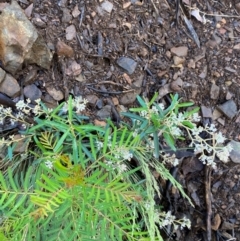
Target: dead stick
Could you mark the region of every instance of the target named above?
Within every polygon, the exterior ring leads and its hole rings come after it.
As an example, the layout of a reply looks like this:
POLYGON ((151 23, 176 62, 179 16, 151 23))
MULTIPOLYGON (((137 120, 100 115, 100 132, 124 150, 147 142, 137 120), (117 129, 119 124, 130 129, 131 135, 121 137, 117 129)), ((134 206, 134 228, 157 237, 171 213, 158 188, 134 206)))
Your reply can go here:
POLYGON ((207 231, 207 240, 210 241, 211 241, 211 220, 212 214, 211 197, 211 167, 206 165, 205 168, 205 195, 206 199, 207 215, 206 221, 207 231))

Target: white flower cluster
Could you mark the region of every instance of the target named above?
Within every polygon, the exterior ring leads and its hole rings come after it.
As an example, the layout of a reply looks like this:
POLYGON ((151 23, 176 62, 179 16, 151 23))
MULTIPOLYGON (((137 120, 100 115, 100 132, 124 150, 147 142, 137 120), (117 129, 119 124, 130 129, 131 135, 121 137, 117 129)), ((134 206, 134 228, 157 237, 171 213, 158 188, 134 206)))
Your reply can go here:
POLYGON ((47 168, 52 169, 53 168, 53 164, 52 161, 48 160, 44 162, 46 163, 45 164, 47 168))
POLYGON ((4 124, 4 120, 7 119, 13 126, 16 122, 20 122, 25 123, 24 118, 26 117, 23 115, 26 115, 30 113, 30 112, 34 114, 35 116, 41 114, 42 112, 40 104, 40 99, 35 100, 36 104, 35 106, 31 106, 30 104, 31 100, 29 99, 25 100, 27 101, 26 103, 22 100, 18 101, 16 104, 16 108, 18 111, 17 113, 13 113, 11 108, 6 108, 1 105, 0 106, 0 124, 4 124))
POLYGON ((36 101, 34 102, 38 103, 33 107, 30 106, 31 100, 29 99, 25 100, 27 101, 25 104, 24 100, 21 100, 16 103, 16 108, 20 111, 25 114, 30 114, 28 113, 32 112, 36 115, 40 114, 41 112, 42 114, 40 103, 41 99, 34 100, 36 101))
POLYGON ((141 117, 143 117, 147 119, 150 119, 151 118, 151 114, 159 114, 159 109, 164 110, 165 106, 164 108, 164 104, 160 103, 156 105, 154 105, 150 108, 147 110, 143 110, 139 112, 141 113, 139 113, 141 117))
POLYGON ((214 167, 212 168, 216 168, 215 157, 217 156, 221 161, 226 162, 228 161, 228 158, 232 149, 231 145, 221 146, 219 145, 223 145, 226 139, 221 132, 216 133, 217 130, 214 124, 209 125, 204 128, 202 126, 191 129, 192 142, 191 142, 190 146, 195 148, 194 149, 194 153, 196 154, 200 154, 199 160, 200 159, 204 164, 214 167), (204 131, 210 136, 208 138, 204 139, 199 135, 204 131))
POLYGON ((191 228, 191 221, 187 218, 185 216, 181 219, 177 220, 175 216, 170 213, 172 212, 168 211, 167 213, 164 212, 160 214, 160 215, 162 219, 160 223, 160 227, 162 228, 167 226, 169 225, 173 225, 174 229, 175 230, 177 230, 180 226, 180 229, 182 229, 186 227, 189 229, 191 228))
POLYGON ((167 153, 166 154, 162 153, 163 162, 164 164, 168 163, 175 167, 175 166, 179 165, 179 159, 176 158, 175 154, 171 155, 167 153))
POLYGON ((109 167, 113 170, 117 169, 119 172, 120 173, 122 173, 127 170, 127 165, 124 163, 119 163, 115 162, 117 163, 111 161, 107 161, 106 163, 108 167, 109 167))
MULTIPOLYGON (((75 97, 72 101, 72 109, 73 107, 76 111, 76 113, 80 113, 86 109, 86 104, 89 102, 85 99, 81 97, 83 96, 79 96, 75 97)), ((68 102, 65 102, 61 110, 63 113, 67 113, 68 111, 69 106, 68 102)))

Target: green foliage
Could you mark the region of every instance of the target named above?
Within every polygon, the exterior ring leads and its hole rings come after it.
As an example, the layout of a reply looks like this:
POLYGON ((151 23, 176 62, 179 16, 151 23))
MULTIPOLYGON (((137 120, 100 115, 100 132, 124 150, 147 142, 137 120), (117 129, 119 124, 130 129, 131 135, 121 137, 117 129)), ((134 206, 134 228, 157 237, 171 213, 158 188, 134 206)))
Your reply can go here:
MULTIPOLYGON (((159 228, 164 218, 156 212, 157 208, 161 213, 160 207, 156 207, 154 200, 156 193, 160 198, 159 183, 152 173, 153 169, 163 178, 171 181, 184 197, 188 199, 181 186, 171 175, 166 167, 158 160, 161 155, 159 137, 162 136, 168 145, 175 151, 176 136, 173 132, 174 123, 179 108, 192 105, 188 103, 180 104, 177 95, 173 96, 171 105, 165 110, 155 103, 156 95, 149 103, 138 96, 141 107, 132 109, 130 113, 122 114, 131 119, 133 124, 123 123, 117 128, 109 119, 105 127, 95 126, 88 121, 88 117, 81 115, 75 111, 76 101, 69 99, 67 112, 63 111, 64 103, 51 112, 44 106, 42 107, 47 118, 35 117, 35 125, 29 128, 22 134, 31 139, 34 144, 33 148, 27 151, 25 158, 29 158, 23 170, 13 171, 12 167, 20 161, 24 162, 23 158, 16 155, 6 173, 0 173, 0 240, 25 241, 59 240, 64 241, 117 240, 149 240, 153 241, 162 240, 159 228), (153 140, 153 148, 149 147, 153 140), (144 115, 138 114, 144 111, 144 115), (152 205, 147 207, 148 202, 152 205), (151 106, 155 106, 154 111, 151 106)), ((191 127, 187 114, 182 124, 191 127)), ((196 108, 192 113, 197 112, 196 108)))

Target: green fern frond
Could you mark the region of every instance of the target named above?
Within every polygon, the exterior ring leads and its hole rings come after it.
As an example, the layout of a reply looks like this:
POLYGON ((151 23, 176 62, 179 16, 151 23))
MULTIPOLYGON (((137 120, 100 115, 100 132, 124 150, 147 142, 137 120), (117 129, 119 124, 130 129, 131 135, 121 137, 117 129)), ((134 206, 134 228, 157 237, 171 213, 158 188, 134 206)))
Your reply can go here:
POLYGON ((39 138, 40 142, 43 146, 45 148, 49 150, 54 150, 55 147, 57 143, 58 139, 50 132, 44 131, 46 132, 41 132, 41 136, 39 138))

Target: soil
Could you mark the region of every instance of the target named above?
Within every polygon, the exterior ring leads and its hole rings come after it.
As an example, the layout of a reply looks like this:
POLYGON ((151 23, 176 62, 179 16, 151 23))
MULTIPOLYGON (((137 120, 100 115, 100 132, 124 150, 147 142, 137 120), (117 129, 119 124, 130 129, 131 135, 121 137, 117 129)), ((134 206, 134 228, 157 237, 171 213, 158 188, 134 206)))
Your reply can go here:
MULTIPOLYGON (((89 100, 88 111, 94 119, 99 119, 99 111, 106 105, 114 106, 110 114, 113 119, 118 120, 120 111, 136 104, 135 100, 137 93, 150 99, 156 91, 160 96, 163 100, 171 93, 178 93, 185 101, 193 101, 196 106, 204 106, 210 108, 210 116, 203 114, 204 118, 210 120, 224 133, 227 138, 239 141, 240 137, 240 116, 238 111, 231 120, 223 115, 216 117, 216 108, 231 98, 240 110, 240 80, 239 75, 240 49, 239 45, 240 25, 240 4, 238 0, 223 0, 219 1, 207 0, 159 0, 110 0, 106 1, 100 0, 64 0, 19 0, 20 6, 25 10, 33 1, 33 7, 30 19, 54 54, 52 65, 48 71, 34 66, 27 66, 15 78, 19 80, 30 73, 32 69, 37 68, 37 74, 32 82, 42 91, 44 101, 50 98, 46 89, 54 87, 62 92, 66 100, 69 94, 74 95, 81 95, 89 100), (117 63, 120 57, 128 57, 135 61, 137 65, 132 74, 123 70, 117 63), (73 57, 62 57, 57 54, 56 45, 59 40, 71 47, 75 53, 73 57), (78 77, 66 74, 66 70, 74 59, 81 67, 81 73, 78 77), (189 7, 199 9, 208 21, 205 24, 189 14, 189 7), (66 40, 66 30, 70 25, 74 25, 76 29, 76 36, 71 40, 66 40), (104 11, 102 3, 110 3, 113 7, 109 12, 104 11), (188 19, 196 34, 189 30, 184 20, 184 16, 188 19), (219 93, 211 91, 212 86, 219 86, 219 93), (183 53, 176 47, 186 47, 188 53, 183 53), (36 19, 42 20, 40 25, 36 19)), ((167 189, 168 197, 163 197, 171 208, 174 215, 181 217, 184 213, 192 220, 192 229, 179 231, 165 240, 183 240, 188 241, 199 240, 240 240, 240 172, 239 165, 231 162, 224 164, 219 162, 216 170, 210 170, 203 166, 196 157, 184 158, 181 166, 177 169, 176 178, 181 182, 194 204, 194 208, 171 187, 167 189), (211 239, 209 235, 209 214, 211 223, 211 239), (209 200, 213 204, 209 210, 209 200), (206 191, 208 184, 211 184, 208 191, 206 191)))

